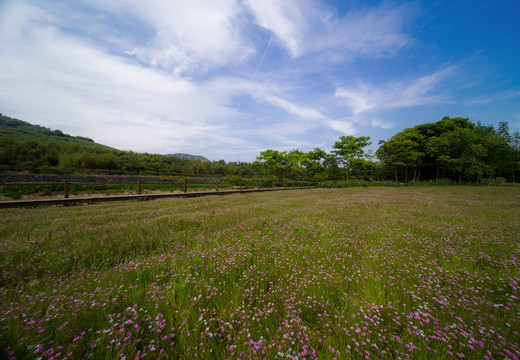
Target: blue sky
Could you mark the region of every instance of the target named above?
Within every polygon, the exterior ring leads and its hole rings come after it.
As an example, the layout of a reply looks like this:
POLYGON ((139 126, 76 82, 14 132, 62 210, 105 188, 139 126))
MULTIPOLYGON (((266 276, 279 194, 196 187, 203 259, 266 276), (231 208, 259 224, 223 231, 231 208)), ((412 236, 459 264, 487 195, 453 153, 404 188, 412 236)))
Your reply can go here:
POLYGON ((501 121, 509 122, 511 130, 520 129, 520 1, 396 1, 242 0, 87 0, 61 0, 45 1, 5 0, 0 2, 0 113, 75 135, 88 136, 101 143, 125 150, 166 154, 180 152, 202 155, 211 160, 251 161, 266 148, 307 151, 318 147, 329 151, 341 135, 370 136, 376 149, 378 140, 385 140, 405 128, 450 117, 461 116, 495 126, 501 121))

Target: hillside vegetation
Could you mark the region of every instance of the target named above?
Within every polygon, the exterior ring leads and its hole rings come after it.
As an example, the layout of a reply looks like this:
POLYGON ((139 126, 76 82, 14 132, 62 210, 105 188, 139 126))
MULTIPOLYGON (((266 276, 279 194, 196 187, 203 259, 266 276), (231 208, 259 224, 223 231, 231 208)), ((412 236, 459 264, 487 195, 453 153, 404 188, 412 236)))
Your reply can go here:
POLYGON ((185 154, 161 155, 118 150, 95 142, 91 139, 85 137, 68 135, 59 130, 53 130, 16 119, 0 115, 0 172, 13 171, 27 171, 35 173, 82 173, 129 174, 208 174, 225 175, 242 173, 241 165, 237 163, 226 164, 218 163, 208 170, 211 165, 205 157, 185 154))
POLYGON ((138 359, 286 359, 453 359, 514 359, 520 357, 520 286, 520 249, 517 242, 520 225, 520 189, 516 187, 457 187, 322 189, 203 198, 114 203, 87 206, 0 210, 0 358, 21 359, 138 359))
POLYGON ((64 133, 60 130, 53 130, 37 125, 33 125, 23 121, 5 116, 0 113, 0 128, 2 132, 2 138, 9 138, 21 141, 25 141, 32 140, 44 142, 51 142, 88 147, 98 148, 108 150, 115 150, 107 146, 95 143, 92 139, 80 136, 72 136, 64 133))
POLYGON ((96 173, 130 175, 203 175, 217 177, 239 177, 278 181, 293 180, 319 182, 330 180, 349 180, 409 182, 442 180, 455 183, 518 182, 520 167, 520 135, 517 131, 510 133, 508 123, 500 123, 497 129, 490 125, 476 124, 465 118, 444 118, 437 122, 422 124, 399 132, 387 141, 380 141, 376 153, 364 149, 373 143, 369 136, 342 136, 330 147, 334 150, 327 152, 319 148, 306 152, 295 149, 288 151, 269 149, 262 151, 253 163, 216 161, 209 162, 205 157, 183 154, 163 155, 122 151, 98 144, 87 138, 70 136, 58 130, 51 130, 2 116, 0 120, 0 171, 20 171, 54 173, 96 173))

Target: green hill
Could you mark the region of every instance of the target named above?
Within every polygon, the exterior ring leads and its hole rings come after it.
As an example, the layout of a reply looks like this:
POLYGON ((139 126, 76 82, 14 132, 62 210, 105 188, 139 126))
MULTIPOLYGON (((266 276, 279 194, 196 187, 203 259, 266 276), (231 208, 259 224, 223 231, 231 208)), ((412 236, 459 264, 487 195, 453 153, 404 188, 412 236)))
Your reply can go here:
POLYGON ((0 138, 4 139, 8 138, 20 141, 27 141, 32 140, 46 142, 54 142, 62 144, 73 144, 88 147, 93 147, 106 150, 114 150, 116 149, 100 144, 96 143, 90 138, 79 136, 73 136, 64 133, 60 130, 52 130, 48 128, 37 125, 33 125, 27 122, 9 117, 0 114, 0 138))
POLYGON ((182 154, 165 155, 142 153, 136 153, 132 151, 122 151, 105 145, 99 144, 88 138, 80 136, 73 136, 64 133, 60 130, 55 130, 32 124, 0 114, 0 173, 13 172, 48 173, 54 174, 73 173, 133 175, 137 174, 170 175, 190 174, 197 175, 209 174, 226 175, 242 174, 245 165, 213 163, 201 156, 182 154))

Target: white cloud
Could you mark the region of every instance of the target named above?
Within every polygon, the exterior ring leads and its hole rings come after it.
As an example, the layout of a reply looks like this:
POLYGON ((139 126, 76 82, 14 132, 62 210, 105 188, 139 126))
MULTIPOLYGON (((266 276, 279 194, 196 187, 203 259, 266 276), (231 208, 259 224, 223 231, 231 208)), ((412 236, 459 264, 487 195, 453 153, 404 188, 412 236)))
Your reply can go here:
POLYGON ((240 62, 255 50, 246 42, 241 37, 238 17, 241 13, 241 9, 234 0, 199 0, 197 1, 176 1, 172 2, 156 1, 152 4, 136 1, 140 12, 147 17, 148 21, 154 24, 158 30, 157 35, 158 49, 152 52, 151 64, 169 68, 173 65, 178 73, 192 67, 198 69, 240 62))
POLYGON ((394 127, 394 124, 390 122, 378 119, 372 119, 370 122, 373 127, 377 127, 385 129, 390 129, 394 127))
POLYGON ((244 0, 244 2, 255 17, 256 21, 260 26, 273 32, 277 37, 287 48, 293 57, 301 56, 302 51, 302 46, 309 24, 309 14, 305 12, 306 1, 284 0, 244 0))
POLYGON ((347 55, 352 57, 365 56, 378 57, 386 55, 393 55, 413 41, 410 36, 405 32, 410 22, 418 16, 419 12, 418 8, 410 4, 403 4, 399 6, 392 6, 383 4, 375 8, 349 12, 342 18, 331 16, 327 27, 328 34, 316 40, 313 47, 317 52, 326 49, 342 49, 347 55))
MULTIPOLYGON (((84 13, 77 14, 74 5, 67 4, 68 11, 75 14, 65 14, 63 8, 49 6, 46 10, 57 17, 70 16, 79 22, 83 32, 95 37, 98 42, 110 41, 112 47, 122 47, 121 52, 130 57, 135 57, 147 65, 178 73, 193 73, 210 70, 228 64, 239 63, 256 51, 242 34, 243 7, 235 0, 199 0, 193 1, 173 0, 169 1, 159 0, 150 0, 145 2, 138 0, 123 0, 115 2, 100 0, 90 0, 81 6, 99 12, 103 15, 95 16, 84 13), (136 24, 126 24, 130 18, 136 24), (89 29, 99 27, 98 31, 89 29), (82 19, 88 26, 81 24, 82 19)), ((78 26, 69 22, 59 21, 64 27, 77 28, 78 26)))
POLYGON ((351 122, 336 120, 329 120, 328 123, 331 128, 344 134, 345 135, 353 135, 357 133, 357 132, 355 128, 351 122))
POLYGON ((315 120, 326 119, 327 117, 316 110, 312 108, 307 107, 299 106, 291 102, 276 96, 270 95, 264 95, 265 99, 272 104, 279 107, 287 112, 298 116, 305 119, 313 119, 315 120))
POLYGON ((362 85, 361 88, 354 90, 343 88, 337 89, 335 95, 345 99, 346 104, 351 108, 354 114, 358 114, 374 108, 376 105, 373 101, 372 96, 369 95, 370 91, 365 87, 367 86, 362 85))
POLYGON ((343 16, 339 16, 336 12, 317 1, 275 0, 244 0, 260 26, 271 31, 287 49, 294 58, 307 54, 317 54, 338 60, 347 57, 369 56, 376 57, 387 55, 393 55, 398 51, 413 41, 405 32, 408 24, 418 16, 419 12, 418 8, 411 4, 404 4, 399 6, 381 5, 376 8, 352 11, 343 16))
POLYGON ((520 91, 516 90, 506 90, 486 96, 480 96, 472 100, 466 101, 466 104, 471 106, 474 105, 478 105, 496 102, 501 101, 506 101, 520 96, 520 91))
POLYGON ((454 67, 450 67, 408 82, 400 81, 379 86, 368 85, 363 83, 355 88, 337 88, 335 95, 343 99, 346 105, 351 108, 352 112, 356 115, 371 110, 396 109, 442 102, 447 97, 435 92, 439 86, 453 74, 454 67))

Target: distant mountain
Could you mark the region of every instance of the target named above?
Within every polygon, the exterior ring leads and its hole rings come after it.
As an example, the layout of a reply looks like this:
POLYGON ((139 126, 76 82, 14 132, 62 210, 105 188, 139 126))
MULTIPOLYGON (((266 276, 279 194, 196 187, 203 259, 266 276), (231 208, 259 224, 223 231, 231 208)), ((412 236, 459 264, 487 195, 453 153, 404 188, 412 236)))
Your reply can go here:
POLYGON ((176 153, 174 154, 167 154, 167 156, 171 156, 189 160, 199 160, 203 162, 210 162, 208 159, 202 156, 198 155, 193 155, 181 153, 176 153))

